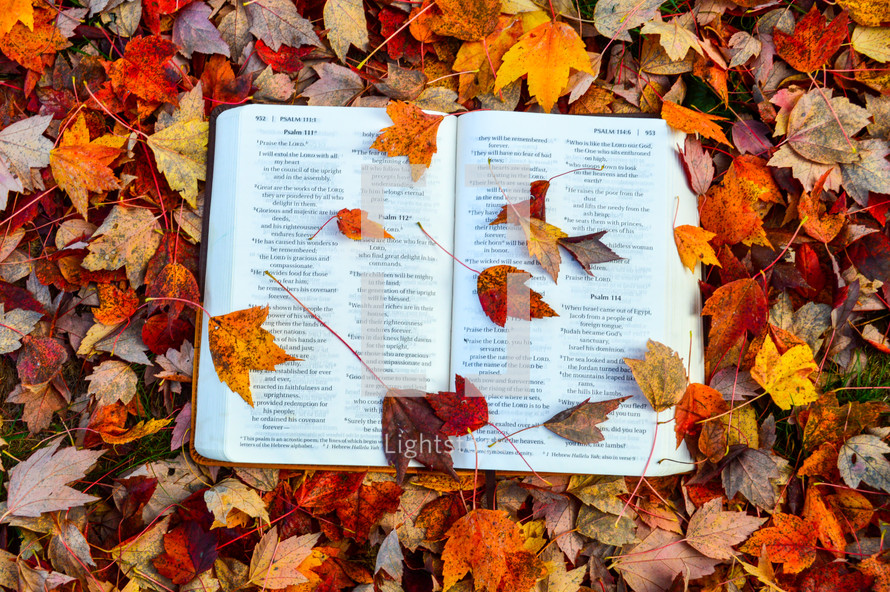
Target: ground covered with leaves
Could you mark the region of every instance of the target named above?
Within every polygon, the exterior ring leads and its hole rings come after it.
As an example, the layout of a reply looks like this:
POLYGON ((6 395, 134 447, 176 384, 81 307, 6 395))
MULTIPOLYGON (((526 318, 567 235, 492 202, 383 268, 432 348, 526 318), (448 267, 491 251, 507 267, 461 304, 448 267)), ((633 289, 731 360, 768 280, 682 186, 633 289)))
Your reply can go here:
MULTIPOLYGON (((294 592, 367 592, 636 590, 890 590, 887 395, 890 168, 890 4, 864 0, 608 0, 535 4, 532 0, 325 0, 0 0, 0 392, 2 396, 0 542, 0 585, 9 589, 94 591, 288 589, 294 592), (198 466, 187 455, 194 325, 209 110, 249 101, 321 105, 389 106, 393 118, 419 118, 417 107, 453 113, 484 108, 572 113, 648 113, 689 134, 681 157, 699 204, 701 227, 676 228, 678 254, 691 269, 702 263, 707 384, 688 384, 665 375, 678 358, 652 342, 647 359, 628 362, 655 407, 676 406, 676 433, 698 460, 688 474, 656 479, 585 476, 486 478, 315 471, 218 469, 198 466)), ((375 147, 427 165, 435 143, 423 132, 400 144, 398 121, 375 147)), ((507 221, 544 229, 533 205, 530 219, 507 221)), ((342 211, 341 229, 362 214, 342 211)))

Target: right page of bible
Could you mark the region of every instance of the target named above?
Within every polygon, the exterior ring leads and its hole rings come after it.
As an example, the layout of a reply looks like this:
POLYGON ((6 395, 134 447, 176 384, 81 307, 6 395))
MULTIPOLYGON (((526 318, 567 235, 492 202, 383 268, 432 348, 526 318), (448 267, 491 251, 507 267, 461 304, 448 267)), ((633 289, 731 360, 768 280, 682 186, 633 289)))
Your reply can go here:
MULTIPOLYGON (((511 438, 522 458, 508 441, 496 442, 502 435, 489 426, 475 433, 475 441, 464 437, 455 453, 455 466, 474 467, 476 453, 481 468, 581 473, 640 475, 652 453, 646 475, 689 471, 688 452, 676 449, 672 423, 660 423, 656 439, 656 415, 638 388, 623 357, 643 359, 648 338, 673 347, 690 367, 693 381, 702 381, 700 310, 696 277, 681 266, 671 234, 678 206, 676 224, 697 223, 695 199, 687 189, 674 145, 680 138, 660 119, 589 117, 479 111, 459 118, 456 182, 455 256, 477 271, 506 263, 531 273, 528 283, 560 316, 529 321, 509 319, 503 329, 485 316, 476 293, 477 276, 460 265, 455 265, 452 343, 452 371, 476 384, 487 398, 491 422, 507 434, 545 421, 557 413, 590 398, 591 403, 632 394, 600 427, 606 440, 594 445, 581 445, 562 438, 539 426, 511 438), (584 169, 553 179, 546 200, 546 220, 572 237, 607 230, 601 241, 624 259, 592 266, 592 277, 562 247, 558 284, 528 252, 523 231, 513 224, 489 225, 508 200, 515 204, 528 199, 530 181, 549 178, 572 169, 584 169)), ((659 414, 657 422, 668 422, 674 415, 670 411, 659 414)))

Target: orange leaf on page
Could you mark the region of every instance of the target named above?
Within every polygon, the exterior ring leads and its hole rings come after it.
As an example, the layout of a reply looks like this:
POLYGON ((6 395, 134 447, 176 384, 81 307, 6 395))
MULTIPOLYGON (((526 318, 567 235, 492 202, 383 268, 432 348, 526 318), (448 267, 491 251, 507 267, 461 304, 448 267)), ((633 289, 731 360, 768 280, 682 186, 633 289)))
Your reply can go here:
POLYGON ((708 265, 721 266, 714 250, 709 242, 716 234, 696 226, 682 225, 674 229, 674 238, 681 261, 689 270, 694 272, 695 266, 698 261, 708 265))
POLYGON ((567 86, 571 69, 591 74, 595 74, 583 42, 573 27, 566 23, 555 21, 548 21, 539 25, 521 37, 515 45, 504 55, 502 64, 498 70, 494 89, 496 93, 518 78, 527 75, 529 92, 539 103, 545 111, 549 112, 567 86))
POLYGON ((253 406, 249 377, 249 370, 274 370, 276 365, 288 361, 300 360, 289 355, 275 343, 273 335, 261 327, 269 312, 268 305, 264 307, 254 307, 211 318, 209 322, 209 346, 214 366, 221 381, 225 382, 232 390, 240 395, 248 405, 253 406))
POLYGON ((669 100, 665 100, 662 107, 661 116, 670 126, 686 133, 697 133, 703 136, 731 146, 732 145, 720 127, 716 122, 727 120, 722 117, 706 114, 683 107, 669 100))
POLYGON ((486 268, 477 278, 477 293, 484 312, 496 324, 504 328, 508 317, 528 320, 532 318, 559 316, 543 299, 541 294, 522 285, 533 276, 525 271, 506 264, 486 268))
POLYGON ((803 72, 811 72, 822 67, 840 47, 847 35, 849 19, 846 12, 842 12, 829 24, 814 4, 809 12, 796 24, 793 34, 788 34, 777 28, 772 31, 777 54, 796 70, 803 72))
POLYGON ((412 167, 412 177, 416 182, 430 165, 437 148, 436 144, 438 127, 445 116, 427 114, 415 105, 399 101, 391 101, 387 107, 387 113, 393 121, 393 125, 383 129, 370 148, 385 152, 390 156, 407 156, 410 165, 422 165, 426 168, 412 167))
POLYGON ((379 223, 372 221, 368 219, 368 212, 361 209, 349 209, 345 208, 336 213, 338 227, 342 234, 347 237, 354 240, 368 239, 393 238, 379 223))

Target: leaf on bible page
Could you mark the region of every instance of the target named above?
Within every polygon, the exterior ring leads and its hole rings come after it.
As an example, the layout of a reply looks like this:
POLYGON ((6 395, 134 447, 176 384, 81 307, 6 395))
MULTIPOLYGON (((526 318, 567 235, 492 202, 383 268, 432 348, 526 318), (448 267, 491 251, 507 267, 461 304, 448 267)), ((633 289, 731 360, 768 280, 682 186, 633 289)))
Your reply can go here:
POLYGON ((584 43, 570 24, 547 20, 522 36, 504 56, 496 77, 494 90, 495 94, 523 75, 527 75, 529 93, 536 99, 546 113, 550 111, 566 87, 569 79, 570 69, 595 75, 590 58, 587 54, 584 43))
POLYGON ((658 412, 663 411, 678 403, 687 390, 688 382, 683 362, 677 353, 669 347, 650 339, 647 343, 647 351, 643 360, 624 358, 625 363, 629 366, 637 383, 654 410, 658 412))
POLYGON ((626 396, 592 403, 588 399, 570 408, 558 413, 543 423, 544 427, 562 437, 581 444, 592 444, 603 441, 605 437, 596 425, 603 422, 607 419, 608 414, 615 410, 624 401, 631 397, 626 396))
POLYGON ((568 236, 559 228, 536 218, 519 219, 519 225, 525 233, 529 255, 537 259, 554 281, 557 282, 561 258, 558 246, 560 241, 568 236))
POLYGON ((623 259, 602 242, 600 239, 607 231, 600 231, 590 234, 571 237, 568 236, 559 238, 558 243, 569 252, 589 275, 593 275, 591 271, 591 266, 612 261, 623 259))
POLYGON ((416 182, 431 164, 432 157, 437 151, 437 130, 444 116, 427 114, 414 105, 400 101, 392 101, 387 106, 387 113, 393 122, 393 125, 383 129, 370 148, 385 152, 389 156, 407 156, 410 165, 423 165, 422 167, 412 166, 412 177, 416 182))
POLYGON ((447 435, 460 436, 476 430, 488 424, 488 405, 486 399, 474 384, 460 375, 455 375, 456 392, 449 392, 427 393, 427 399, 432 406, 437 416, 445 422, 441 430, 447 435))
POLYGON ((385 456, 388 462, 396 468, 397 482, 401 485, 404 481, 407 468, 411 460, 415 460, 425 466, 446 473, 457 479, 451 455, 452 446, 442 428, 445 422, 435 415, 434 409, 422 391, 391 389, 383 400, 382 411, 382 436, 385 456))
POLYGON ((389 238, 394 238, 378 223, 368 219, 368 212, 361 209, 347 209, 345 208, 336 213, 338 227, 343 235, 353 240, 389 238))
POLYGON ((498 215, 489 225, 494 225, 508 223, 517 224, 520 217, 531 217, 536 218, 542 221, 546 221, 546 196, 550 186, 550 181, 546 180, 534 180, 530 186, 530 199, 514 204, 503 205, 498 215))
POLYGON ((700 260, 703 264, 721 266, 714 250, 709 241, 717 235, 697 226, 684 225, 674 228, 674 239, 682 264, 694 273, 696 263, 700 260))
POLYGON ((254 307, 211 318, 209 322, 209 347, 215 369, 221 381, 225 382, 232 390, 240 395, 248 405, 253 406, 249 377, 249 370, 274 370, 276 365, 284 362, 300 360, 289 355, 274 342, 274 336, 261 327, 269 312, 269 306, 261 307, 254 307))
POLYGON ((662 107, 661 116, 671 127, 689 134, 697 133, 703 136, 731 146, 730 142, 716 121, 725 121, 725 118, 695 111, 679 105, 669 100, 665 100, 662 107))
POLYGON ((543 299, 542 295, 524 285, 532 276, 527 272, 509 265, 498 265, 486 269, 477 277, 477 294, 484 313, 496 324, 504 328, 508 317, 529 320, 533 318, 541 318, 559 316, 543 299))

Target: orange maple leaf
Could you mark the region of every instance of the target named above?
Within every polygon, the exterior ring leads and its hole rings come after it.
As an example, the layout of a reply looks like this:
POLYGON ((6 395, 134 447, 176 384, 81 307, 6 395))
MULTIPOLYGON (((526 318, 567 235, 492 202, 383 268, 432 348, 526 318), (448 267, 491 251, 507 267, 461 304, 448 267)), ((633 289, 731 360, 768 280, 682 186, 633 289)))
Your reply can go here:
POLYGON ((58 186, 68 193, 77 211, 86 219, 88 206, 88 193, 116 189, 120 187, 118 180, 108 165, 112 163, 120 154, 120 147, 126 139, 122 138, 108 142, 108 136, 91 141, 84 116, 80 114, 77 120, 64 132, 59 146, 50 152, 50 164, 58 186))
POLYGON ((825 180, 832 171, 827 171, 816 183, 812 191, 803 193, 798 204, 798 213, 806 233, 814 239, 827 243, 831 242, 841 231, 845 222, 844 214, 827 214, 825 204, 820 200, 825 180))
POLYGON ((177 103, 177 84, 180 79, 180 73, 170 61, 178 49, 174 43, 160 37, 133 37, 126 46, 123 57, 106 67, 109 77, 117 90, 132 93, 145 100, 149 101, 177 103))
POLYGON ((506 511, 476 509, 456 521, 446 534, 447 538, 442 556, 444 563, 443 574, 446 591, 472 570, 476 591, 495 592, 500 589, 507 590, 528 590, 537 578, 543 576, 546 570, 538 558, 524 549, 518 526, 509 517, 506 511))
POLYGON ((530 94, 536 98, 544 110, 549 112, 567 85, 571 68, 595 75, 583 42, 573 27, 565 23, 554 21, 548 21, 539 25, 521 37, 518 41, 504 56, 502 65, 498 70, 494 89, 496 93, 515 80, 524 75, 528 75, 528 85, 530 94))
POLYGON ((423 167, 412 167, 412 177, 416 182, 431 164, 432 157, 437 151, 436 139, 437 130, 444 116, 427 114, 415 105, 399 101, 391 101, 387 107, 387 113, 393 122, 392 126, 384 128, 370 147, 385 153, 389 156, 407 156, 410 165, 423 165, 423 167))
POLYGON ((814 4, 810 12, 801 19, 795 27, 793 34, 788 34, 777 28, 773 32, 774 39, 777 53, 791 66, 801 72, 810 72, 816 70, 826 63, 839 48, 847 36, 849 19, 846 12, 842 12, 829 24, 814 4))
POLYGON ((674 228, 674 235, 675 241, 681 261, 689 270, 694 272, 695 264, 699 261, 709 265, 721 266, 712 247, 708 242, 717 235, 697 226, 684 225, 674 228))
POLYGON ((276 365, 288 361, 300 361, 288 354, 274 342, 274 336, 261 327, 269 312, 268 305, 264 307, 254 307, 211 318, 209 322, 209 345, 214 366, 220 379, 243 398, 249 405, 253 406, 249 377, 249 370, 274 370, 276 365))
POLYGON ((813 533, 810 524, 797 516, 783 513, 775 513, 772 518, 772 526, 763 528, 756 532, 739 550, 759 557, 765 544, 767 557, 771 561, 777 563, 784 563, 787 573, 797 573, 811 565, 816 555, 813 538, 813 533))
POLYGON ((372 238, 393 238, 393 236, 389 233, 378 223, 368 219, 368 212, 361 209, 349 209, 343 208, 336 215, 338 222, 338 227, 343 234, 350 239, 357 240, 372 238))
POLYGON ((122 289, 118 287, 113 283, 106 283, 97 285, 97 291, 100 303, 100 307, 93 309, 93 316, 97 322, 107 325, 112 325, 128 319, 139 307, 139 299, 134 289, 128 285, 122 289))
POLYGON ((730 245, 741 242, 747 245, 758 244, 769 247, 769 242, 764 231, 762 219, 769 209, 771 203, 782 203, 781 193, 762 159, 746 154, 735 159, 724 177, 722 184, 711 186, 701 204, 701 221, 702 227, 715 233, 718 241, 730 245))
POLYGON ((670 126, 686 133, 697 133, 703 136, 731 146, 731 142, 727 138, 721 128, 714 122, 725 121, 725 118, 698 112, 681 106, 671 101, 665 100, 662 107, 661 116, 670 126))
POLYGON ((33 29, 34 23, 34 9, 31 0, 2 0, 0 3, 0 35, 4 35, 9 32, 16 23, 20 22, 29 29, 33 29))
POLYGON ((28 26, 26 22, 16 22, 11 25, 9 32, 4 35, 0 36, 0 49, 9 58, 29 69, 36 72, 42 72, 45 65, 44 57, 50 60, 58 50, 69 47, 71 43, 62 35, 56 25, 57 11, 53 9, 38 8, 33 11, 32 26, 28 26))
POLYGON ((710 375, 727 352, 747 332, 758 335, 767 322, 767 299, 761 286, 754 279, 740 279, 724 285, 717 289, 706 302, 702 310, 702 315, 712 315, 712 321, 706 351, 707 374, 710 375))

